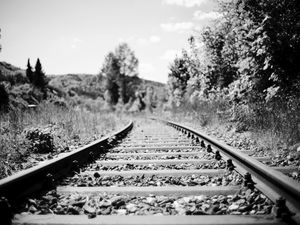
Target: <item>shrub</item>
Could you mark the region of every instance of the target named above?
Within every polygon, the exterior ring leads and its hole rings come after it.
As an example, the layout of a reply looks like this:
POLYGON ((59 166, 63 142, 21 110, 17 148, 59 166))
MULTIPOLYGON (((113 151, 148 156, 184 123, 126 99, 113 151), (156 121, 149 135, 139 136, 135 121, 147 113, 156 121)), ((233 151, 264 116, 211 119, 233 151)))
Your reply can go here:
POLYGON ((8 105, 9 101, 9 96, 5 88, 1 83, 0 85, 0 109, 4 108, 8 105))
POLYGON ((31 128, 27 130, 25 130, 26 138, 30 141, 30 145, 29 150, 30 150, 37 153, 48 153, 54 151, 54 148, 53 137, 51 134, 51 130, 48 128, 31 128))

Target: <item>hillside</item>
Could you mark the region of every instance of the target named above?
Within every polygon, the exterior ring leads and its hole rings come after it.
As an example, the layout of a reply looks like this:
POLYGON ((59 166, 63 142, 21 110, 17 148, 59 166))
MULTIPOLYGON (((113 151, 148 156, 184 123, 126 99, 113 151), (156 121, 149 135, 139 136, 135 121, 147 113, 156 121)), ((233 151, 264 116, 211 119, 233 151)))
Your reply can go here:
MULTIPOLYGON (((89 97, 95 99, 98 97, 104 98, 105 84, 106 78, 100 75, 82 74, 67 74, 65 75, 49 75, 50 80, 49 85, 59 89, 71 96, 77 95, 82 96, 89 97)), ((140 85, 153 87, 156 90, 158 90, 165 87, 165 84, 154 81, 147 80, 139 78, 137 83, 140 85)), ((131 77, 133 78, 128 78, 130 82, 137 78, 131 77)))
POLYGON ((2 61, 1 63, 0 61, 0 70, 2 74, 11 74, 13 72, 20 71, 24 71, 21 68, 17 67, 6 62, 2 61))
POLYGON ((0 82, 6 81, 12 84, 19 83, 24 83, 26 82, 25 71, 20 68, 3 61, 1 62, 0 63, 0 82))
MULTIPOLYGON (((100 75, 84 74, 47 75, 49 82, 46 89, 42 91, 32 86, 26 77, 25 70, 5 62, 0 62, 0 84, 8 94, 10 103, 17 107, 26 107, 31 104, 37 104, 46 98, 57 103, 63 101, 69 103, 74 106, 82 104, 86 106, 89 105, 87 108, 91 109, 90 105, 98 105, 91 108, 98 108, 103 106, 106 87, 106 77, 100 75)), ((166 95, 165 84, 136 77, 125 77, 129 99, 130 103, 134 102, 138 95, 142 99, 146 96, 147 88, 152 88, 153 92, 154 105, 166 99, 166 95)))
POLYGON ((64 75, 51 75, 49 76, 50 80, 49 85, 61 90, 69 96, 72 97, 76 95, 83 97, 91 98, 94 99, 99 98, 97 97, 103 98, 104 88, 104 78, 100 76, 93 75, 87 74, 68 74, 64 75))

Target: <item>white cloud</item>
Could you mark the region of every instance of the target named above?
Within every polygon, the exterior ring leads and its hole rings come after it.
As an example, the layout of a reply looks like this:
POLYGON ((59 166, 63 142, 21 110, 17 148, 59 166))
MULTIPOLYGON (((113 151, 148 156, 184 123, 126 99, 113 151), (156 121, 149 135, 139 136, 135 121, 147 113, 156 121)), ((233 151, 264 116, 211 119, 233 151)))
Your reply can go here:
POLYGON ((79 43, 82 43, 82 40, 76 37, 74 39, 73 37, 71 44, 71 48, 73 48, 74 49, 78 47, 79 43))
POLYGON ((172 49, 168 49, 168 50, 164 52, 164 53, 160 58, 160 59, 168 61, 174 60, 177 57, 175 56, 179 56, 181 55, 181 51, 179 50, 172 49))
POLYGON ((139 45, 147 45, 153 43, 157 43, 161 41, 159 40, 161 40, 159 36, 153 35, 149 37, 142 37, 138 38, 133 36, 132 37, 124 38, 119 38, 118 41, 121 42, 131 42, 131 43, 135 42, 139 45))
POLYGON ((194 26, 195 25, 191 22, 183 22, 179 23, 165 23, 160 25, 162 29, 168 32, 175 32, 182 33, 188 30, 191 30, 194 26))
POLYGON ((211 20, 218 19, 222 17, 222 14, 218 12, 213 11, 209 12, 204 12, 200 10, 195 12, 194 11, 193 17, 194 15, 194 19, 199 20, 211 20))
POLYGON ((162 0, 163 4, 173 5, 182 6, 190 8, 191 7, 200 6, 204 4, 209 2, 209 0, 162 0))
POLYGON ((160 42, 161 38, 159 36, 153 35, 151 36, 150 36, 149 40, 151 43, 155 43, 160 42))

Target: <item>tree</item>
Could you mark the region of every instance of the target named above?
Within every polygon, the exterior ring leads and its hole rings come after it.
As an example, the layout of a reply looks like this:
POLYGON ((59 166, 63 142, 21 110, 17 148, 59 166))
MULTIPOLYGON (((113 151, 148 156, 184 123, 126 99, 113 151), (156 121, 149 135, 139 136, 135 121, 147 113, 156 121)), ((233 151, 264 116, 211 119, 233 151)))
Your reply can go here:
MULTIPOLYGON (((258 23, 260 31, 256 37, 255 43, 263 45, 264 58, 259 58, 259 54, 255 59, 258 61, 260 70, 266 72, 265 77, 271 81, 270 85, 277 86, 282 94, 291 94, 295 93, 299 94, 298 88, 300 77, 300 67, 299 63, 300 51, 300 34, 299 29, 300 13, 299 15, 300 7, 299 0, 269 0, 256 2, 254 1, 244 1, 244 10, 248 12, 251 20, 258 23)), ((259 49, 252 49, 255 51, 259 51, 259 49)))
POLYGON ((127 43, 122 43, 117 47, 115 51, 115 55, 119 62, 120 68, 120 74, 124 76, 138 76, 138 60, 135 55, 133 51, 132 51, 127 43))
POLYGON ((232 43, 233 37, 230 33, 232 26, 229 24, 224 22, 222 23, 218 23, 214 26, 206 28, 202 33, 201 37, 206 49, 207 55, 209 59, 209 64, 207 65, 209 68, 206 75, 209 82, 208 83, 210 89, 222 88, 226 88, 233 81, 237 71, 235 64, 237 61, 237 55, 235 52, 234 43, 232 43))
MULTIPOLYGON (((250 102, 264 101, 272 96, 299 95, 300 66, 298 62, 300 55, 300 34, 299 29, 300 13, 300 5, 298 0, 267 0, 263 1, 243 0, 237 0, 232 2, 224 1, 221 5, 221 9, 225 15, 223 22, 221 22, 222 27, 229 26, 225 36, 225 46, 233 48, 236 55, 236 63, 231 62, 232 67, 235 63, 237 70, 235 80, 244 84, 244 94, 240 96, 250 102)), ((230 55, 223 51, 223 55, 225 59, 230 55)))
POLYGON ((134 87, 138 78, 138 60, 135 56, 133 51, 129 47, 126 43, 118 45, 114 52, 111 52, 106 56, 100 72, 100 73, 106 77, 106 86, 107 92, 106 96, 109 101, 108 103, 114 105, 118 103, 122 105, 127 103, 131 98, 135 98, 134 87))
POLYGON ((108 104, 113 105, 117 104, 120 95, 119 94, 119 84, 118 86, 119 72, 120 68, 119 67, 118 61, 115 56, 111 51, 106 57, 104 63, 102 67, 101 72, 106 78, 106 86, 105 84, 107 91, 106 96, 106 100, 108 104))
POLYGON ((35 86, 41 88, 41 89, 45 87, 48 83, 48 81, 46 77, 44 72, 43 71, 42 66, 38 57, 35 67, 33 83, 35 86))
POLYGON ((30 59, 28 59, 26 73, 26 75, 30 83, 33 83, 34 74, 33 73, 32 68, 30 64, 30 59))
POLYGON ((151 86, 147 87, 146 88, 146 93, 144 99, 145 105, 147 106, 145 106, 148 112, 152 113, 153 112, 154 104, 154 88, 151 86))
POLYGON ((138 75, 138 60, 135 55, 133 51, 130 48, 127 43, 122 43, 116 48, 115 52, 115 56, 119 64, 119 74, 118 78, 119 94, 120 97, 119 102, 122 104, 127 103, 132 96, 127 95, 128 91, 128 86, 126 81, 126 77, 137 77, 138 75))
POLYGON ((6 108, 9 102, 9 96, 4 86, 5 85, 0 84, 0 109, 2 109, 6 108))
POLYGON ((171 103, 175 103, 176 106, 180 106, 183 100, 183 98, 186 92, 187 84, 188 80, 190 79, 190 75, 188 69, 186 61, 186 58, 182 57, 176 57, 172 64, 170 66, 170 71, 168 75, 168 88, 171 99, 171 103))

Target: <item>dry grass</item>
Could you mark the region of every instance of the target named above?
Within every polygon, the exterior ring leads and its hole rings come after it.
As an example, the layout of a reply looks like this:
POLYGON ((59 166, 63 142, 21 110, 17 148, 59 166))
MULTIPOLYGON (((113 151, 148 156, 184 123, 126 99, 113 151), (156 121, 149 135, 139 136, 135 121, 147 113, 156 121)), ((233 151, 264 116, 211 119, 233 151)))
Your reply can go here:
POLYGON ((113 113, 103 113, 99 112, 95 113, 81 109, 76 110, 68 108, 59 107, 49 103, 45 103, 38 106, 38 108, 24 111, 11 111, 7 113, 2 113, 0 117, 0 122, 1 126, 0 133, 0 177, 4 177, 24 168, 31 166, 31 165, 28 161, 31 159, 33 154, 30 150, 30 141, 26 139, 26 130, 33 128, 50 131, 55 147, 51 154, 54 155, 67 150, 70 148, 72 149, 83 145, 95 140, 111 132, 124 126, 129 121, 124 117, 122 117, 113 113), (27 161, 28 165, 23 166, 27 161))
MULTIPOLYGON (((283 107, 288 104, 277 103, 276 110, 271 110, 263 106, 260 106, 261 108, 242 110, 239 107, 236 112, 230 116, 227 112, 230 112, 229 108, 224 110, 223 103, 218 108, 218 103, 211 103, 207 102, 200 105, 192 110, 185 106, 174 110, 163 113, 165 119, 180 122, 196 129, 203 129, 214 132, 217 131, 220 135, 223 132, 235 132, 239 137, 242 132, 251 139, 255 141, 257 147, 274 154, 283 149, 288 149, 290 148, 300 141, 300 119, 299 111, 293 108, 283 107)), ((296 104, 291 105, 295 106, 296 104)))

